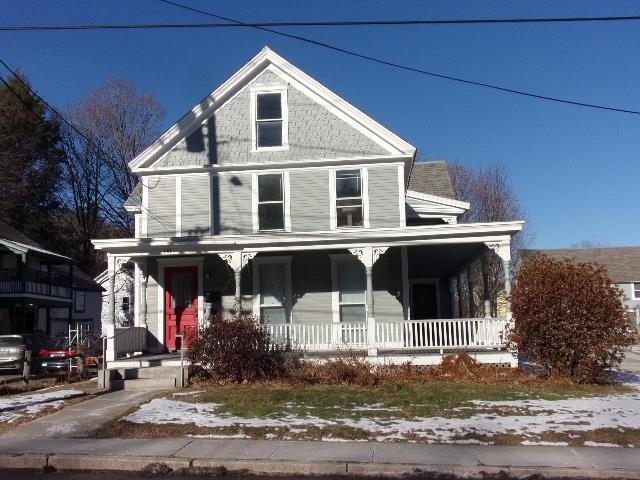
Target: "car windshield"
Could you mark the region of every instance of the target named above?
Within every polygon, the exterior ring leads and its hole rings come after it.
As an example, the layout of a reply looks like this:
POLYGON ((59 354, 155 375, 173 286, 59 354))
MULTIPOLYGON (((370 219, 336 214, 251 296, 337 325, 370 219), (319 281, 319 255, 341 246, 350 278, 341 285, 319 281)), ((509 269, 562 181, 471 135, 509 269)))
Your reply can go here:
POLYGON ((47 343, 47 348, 53 350, 60 350, 67 349, 68 347, 68 342, 67 338, 61 337, 54 337, 49 339, 47 343))
POLYGON ((21 337, 0 337, 0 347, 15 347, 20 345, 23 343, 21 337))

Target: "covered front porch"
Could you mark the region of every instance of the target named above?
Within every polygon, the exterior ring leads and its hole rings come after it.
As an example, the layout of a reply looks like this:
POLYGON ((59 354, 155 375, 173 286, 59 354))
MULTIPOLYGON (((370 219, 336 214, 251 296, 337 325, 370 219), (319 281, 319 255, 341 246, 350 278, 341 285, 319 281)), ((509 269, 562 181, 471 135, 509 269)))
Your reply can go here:
MULTIPOLYGON (((508 294, 510 290, 510 237, 522 226, 517 221, 503 224, 450 225, 406 228, 398 232, 349 232, 335 232, 320 239, 307 235, 284 235, 267 243, 265 236, 219 237, 113 241, 95 241, 109 252, 109 285, 113 285, 118 263, 129 261, 136 265, 135 326, 146 330, 147 350, 157 352, 179 348, 182 333, 207 321, 215 312, 231 316, 239 312, 254 313, 269 331, 274 342, 290 345, 307 356, 328 357, 349 352, 366 355, 370 361, 379 363, 405 361, 426 365, 438 363, 444 354, 463 348, 483 362, 512 365, 516 359, 506 348, 505 336, 509 315, 508 294), (500 283, 505 301, 500 307, 491 303, 489 259, 498 260, 504 273, 500 283), (176 305, 185 305, 176 316, 176 305)), ((114 331, 118 316, 113 305, 106 331, 114 331)))

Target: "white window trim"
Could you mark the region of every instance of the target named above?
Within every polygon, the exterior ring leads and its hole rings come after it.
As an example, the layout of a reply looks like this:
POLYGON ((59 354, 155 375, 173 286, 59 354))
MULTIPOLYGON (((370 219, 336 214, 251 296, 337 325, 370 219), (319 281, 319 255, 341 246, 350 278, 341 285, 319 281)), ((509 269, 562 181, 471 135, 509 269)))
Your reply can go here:
POLYGON ((258 173, 256 172, 252 174, 252 221, 253 233, 263 233, 280 232, 282 231, 291 232, 290 198, 290 176, 288 171, 265 171, 258 173), (282 176, 283 199, 284 207, 284 229, 264 230, 259 230, 258 200, 259 202, 258 177, 260 175, 268 175, 271 174, 281 174, 282 176))
MULTIPOLYGON (((339 293, 338 270, 338 265, 344 263, 354 263, 361 264, 357 258, 350 254, 329 254, 331 265, 332 304, 332 319, 334 323, 340 323, 340 308, 339 293)), ((366 287, 365 290, 365 299, 363 303, 366 313, 366 287)))
POLYGON ((165 271, 166 267, 182 267, 195 266, 198 268, 197 275, 198 287, 197 291, 198 305, 197 309, 198 319, 198 325, 202 324, 204 316, 203 301, 204 301, 203 290, 203 269, 204 257, 175 257, 173 258, 158 258, 158 274, 157 281, 158 297, 157 301, 158 311, 158 328, 157 337, 160 344, 165 346, 166 319, 165 316, 165 296, 166 292, 165 285, 165 271))
MULTIPOLYGON (((413 310, 413 286, 417 284, 434 284, 436 289, 436 318, 442 318, 441 309, 439 279, 434 277, 426 277, 422 278, 412 278, 408 281, 410 282, 409 294, 410 300, 409 298, 410 311, 413 310)), ((409 320, 425 320, 423 319, 414 319, 411 311, 409 320)))
POLYGON ((292 292, 291 269, 291 262, 292 256, 276 256, 262 257, 258 256, 252 260, 253 268, 253 314, 260 318, 260 309, 261 305, 260 298, 260 267, 266 265, 284 265, 285 275, 285 309, 286 323, 292 323, 292 292))
POLYGON ((357 229, 370 229, 369 212, 368 170, 367 167, 346 167, 330 169, 329 174, 330 220, 330 230, 357 229), (337 227, 337 206, 336 183, 336 171, 360 170, 361 174, 362 190, 361 192, 363 208, 363 227, 337 227))
POLYGON ((279 85, 274 85, 270 86, 250 87, 250 113, 252 137, 252 147, 251 152, 285 151, 289 149, 288 134, 288 109, 287 86, 279 85), (280 93, 281 97, 282 127, 282 145, 271 147, 258 147, 257 142, 257 96, 264 93, 280 93))
MULTIPOLYGON (((634 300, 640 300, 640 295, 636 295, 636 291, 635 286, 636 284, 640 285, 640 282, 632 282, 631 285, 631 299, 634 300)), ((639 291, 640 293, 640 288, 639 291)))

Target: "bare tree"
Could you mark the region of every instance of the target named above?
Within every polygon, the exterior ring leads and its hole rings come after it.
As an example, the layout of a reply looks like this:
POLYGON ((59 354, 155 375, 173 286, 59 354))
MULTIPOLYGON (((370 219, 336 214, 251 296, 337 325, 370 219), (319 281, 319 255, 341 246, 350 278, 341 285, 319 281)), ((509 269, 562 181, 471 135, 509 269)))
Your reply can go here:
MULTIPOLYGON (((458 219, 462 223, 493 222, 523 220, 526 216, 524 211, 510 183, 507 172, 503 165, 498 164, 476 170, 457 162, 448 165, 450 175, 456 198, 470 203, 470 209, 458 219)), ((487 264, 492 315, 497 315, 499 297, 504 288, 504 275, 502 263, 495 255, 488 255, 487 264)), ((526 224, 523 230, 512 238, 511 244, 512 256, 512 265, 517 264, 518 251, 530 245, 533 239, 532 228, 526 224)), ((483 297, 482 291, 474 292, 477 315, 484 315, 483 297)), ((478 269, 471 271, 474 276, 474 285, 482 286, 481 273, 478 269)), ((466 300, 462 305, 467 305, 466 300)), ((464 292, 465 296, 470 293, 464 292)))
POLYGON ((64 145, 67 159, 64 178, 70 200, 68 207, 70 212, 69 223, 79 244, 78 258, 88 270, 95 270, 95 260, 90 240, 99 236, 129 236, 134 233, 132 217, 121 207, 134 188, 139 178, 128 169, 128 162, 138 154, 157 136, 164 111, 155 95, 150 93, 138 93, 132 82, 119 78, 112 78, 105 85, 97 87, 68 108, 68 119, 81 133, 67 126, 64 130, 64 145))

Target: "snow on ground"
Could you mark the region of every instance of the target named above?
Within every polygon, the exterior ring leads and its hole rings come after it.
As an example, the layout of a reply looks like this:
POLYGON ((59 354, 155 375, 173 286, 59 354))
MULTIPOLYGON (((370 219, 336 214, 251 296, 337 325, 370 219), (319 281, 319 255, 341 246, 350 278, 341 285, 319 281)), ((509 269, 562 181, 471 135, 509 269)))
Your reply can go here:
POLYGON ((549 444, 539 440, 539 435, 548 432, 562 433, 593 430, 599 428, 640 428, 640 390, 629 394, 556 400, 476 401, 453 411, 453 418, 435 417, 403 418, 401 414, 393 416, 394 408, 386 409, 384 416, 376 417, 375 410, 383 410, 382 405, 360 406, 361 410, 371 410, 372 414, 366 417, 350 417, 347 411, 329 420, 312 415, 310 410, 304 415, 291 415, 284 406, 282 413, 261 418, 243 418, 220 411, 221 405, 214 403, 192 403, 166 398, 154 399, 123 419, 132 423, 173 424, 194 424, 199 427, 219 428, 232 427, 241 435, 244 427, 266 427, 302 433, 310 426, 323 427, 335 425, 360 429, 367 432, 370 439, 380 441, 395 441, 410 440, 428 442, 455 443, 506 433, 518 435, 531 444, 549 444), (467 435, 474 438, 465 439, 467 435))
POLYGON ((62 390, 41 392, 4 397, 0 397, 0 422, 12 423, 21 419, 29 419, 34 417, 45 409, 60 409, 64 404, 66 399, 82 394, 82 391, 69 389, 71 390, 62 390))

